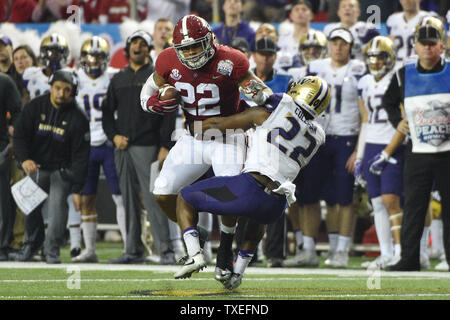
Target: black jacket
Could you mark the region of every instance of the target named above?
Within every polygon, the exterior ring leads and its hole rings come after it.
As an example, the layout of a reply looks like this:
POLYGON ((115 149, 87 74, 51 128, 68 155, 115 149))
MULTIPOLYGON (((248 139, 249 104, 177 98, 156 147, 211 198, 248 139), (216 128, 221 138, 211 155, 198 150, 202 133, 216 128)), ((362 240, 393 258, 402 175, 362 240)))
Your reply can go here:
POLYGON ((16 87, 13 81, 9 76, 4 73, 0 73, 0 152, 3 151, 8 144, 9 140, 8 135, 8 130, 7 111, 9 111, 11 118, 10 120, 12 124, 16 121, 21 110, 21 100, 19 92, 16 87))
POLYGON ((64 169, 68 173, 62 177, 70 179, 73 185, 72 192, 76 193, 80 193, 86 180, 90 148, 90 134, 89 123, 85 115, 78 107, 75 100, 57 110, 50 102, 50 94, 47 93, 32 100, 25 106, 15 126, 14 141, 14 148, 17 158, 21 163, 27 159, 31 159, 41 166, 45 170, 59 170, 64 169))
POLYGON ((109 85, 106 98, 102 107, 103 111, 103 118, 102 122, 103 128, 109 140, 113 141, 114 136, 118 134, 128 137, 130 145, 150 146, 155 145, 159 147, 163 146, 169 149, 172 145, 171 139, 171 135, 175 127, 176 112, 163 116, 146 112, 141 108, 140 99, 141 90, 149 76, 154 72, 153 63, 148 63, 135 72, 130 66, 123 69, 113 76, 109 85))

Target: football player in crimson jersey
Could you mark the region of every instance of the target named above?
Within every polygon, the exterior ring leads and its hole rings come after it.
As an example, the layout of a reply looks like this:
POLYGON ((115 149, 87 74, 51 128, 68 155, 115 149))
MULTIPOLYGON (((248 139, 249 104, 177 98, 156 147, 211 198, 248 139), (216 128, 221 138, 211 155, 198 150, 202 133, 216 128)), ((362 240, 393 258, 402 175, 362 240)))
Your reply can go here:
MULTIPOLYGON (((162 101, 158 100, 158 89, 167 84, 174 86, 182 96, 182 107, 186 120, 186 127, 189 131, 180 137, 167 156, 160 174, 155 182, 154 194, 158 203, 171 220, 176 221, 176 203, 177 195, 181 189, 199 179, 212 166, 215 176, 229 176, 239 174, 242 168, 246 151, 244 133, 235 134, 232 142, 226 143, 215 141, 202 141, 195 139, 193 122, 216 116, 227 116, 240 112, 243 108, 240 102, 240 91, 259 105, 263 104, 272 91, 250 71, 247 57, 239 51, 225 46, 215 44, 213 34, 209 25, 204 19, 194 15, 187 15, 178 21, 173 31, 173 46, 161 52, 155 64, 155 71, 148 79, 141 92, 141 106, 146 111, 161 114, 173 112, 178 108, 178 104, 173 100, 162 101)), ((232 252, 231 247, 237 220, 233 217, 222 218, 221 231, 221 244, 218 251, 216 270, 216 280, 225 281, 232 275, 232 252)))

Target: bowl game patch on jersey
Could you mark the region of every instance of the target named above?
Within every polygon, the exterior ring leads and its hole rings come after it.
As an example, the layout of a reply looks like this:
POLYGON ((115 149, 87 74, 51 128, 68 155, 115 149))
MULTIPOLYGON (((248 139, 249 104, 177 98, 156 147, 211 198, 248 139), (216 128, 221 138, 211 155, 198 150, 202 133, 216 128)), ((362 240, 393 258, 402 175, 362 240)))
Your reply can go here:
POLYGON ((217 72, 221 74, 229 76, 232 73, 233 69, 233 62, 229 60, 222 60, 218 62, 217 67, 217 72))

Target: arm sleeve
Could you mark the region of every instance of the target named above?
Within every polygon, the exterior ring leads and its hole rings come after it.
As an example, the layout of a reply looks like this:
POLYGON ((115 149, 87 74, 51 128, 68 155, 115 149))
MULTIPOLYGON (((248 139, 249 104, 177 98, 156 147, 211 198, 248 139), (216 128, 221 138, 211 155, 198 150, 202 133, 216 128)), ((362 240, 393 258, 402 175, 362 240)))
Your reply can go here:
POLYGON ((113 141, 114 136, 118 133, 115 124, 114 113, 116 109, 117 102, 114 89, 114 81, 112 80, 109 85, 107 92, 106 98, 102 105, 103 116, 102 117, 102 126, 105 133, 110 141, 113 141))
POLYGON ((400 104, 403 103, 403 87, 404 71, 403 67, 396 72, 392 78, 388 88, 382 99, 382 103, 388 115, 388 118, 394 128, 397 128, 398 124, 402 119, 400 104))
POLYGON ((83 119, 82 121, 78 121, 74 130, 71 140, 71 148, 72 152, 71 157, 71 166, 70 170, 73 174, 73 178, 72 193, 80 193, 85 183, 87 176, 89 159, 90 147, 90 133, 89 124, 86 118, 82 115, 78 116, 83 119))
POLYGON ((165 147, 166 149, 170 149, 174 146, 174 141, 172 141, 172 134, 175 129, 176 119, 177 112, 173 112, 162 116, 162 121, 160 129, 160 145, 161 147, 165 147))

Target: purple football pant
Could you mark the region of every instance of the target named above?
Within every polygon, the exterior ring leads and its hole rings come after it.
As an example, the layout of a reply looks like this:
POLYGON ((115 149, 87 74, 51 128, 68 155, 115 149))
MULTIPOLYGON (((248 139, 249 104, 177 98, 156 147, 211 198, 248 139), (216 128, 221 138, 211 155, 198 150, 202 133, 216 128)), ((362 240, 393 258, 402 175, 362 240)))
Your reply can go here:
POLYGON ((285 196, 266 193, 261 185, 248 173, 244 173, 237 176, 221 176, 209 178, 195 183, 182 189, 181 194, 184 200, 194 207, 199 212, 207 212, 220 215, 243 216, 252 219, 261 224, 269 224, 277 220, 283 213, 287 203, 285 196))

